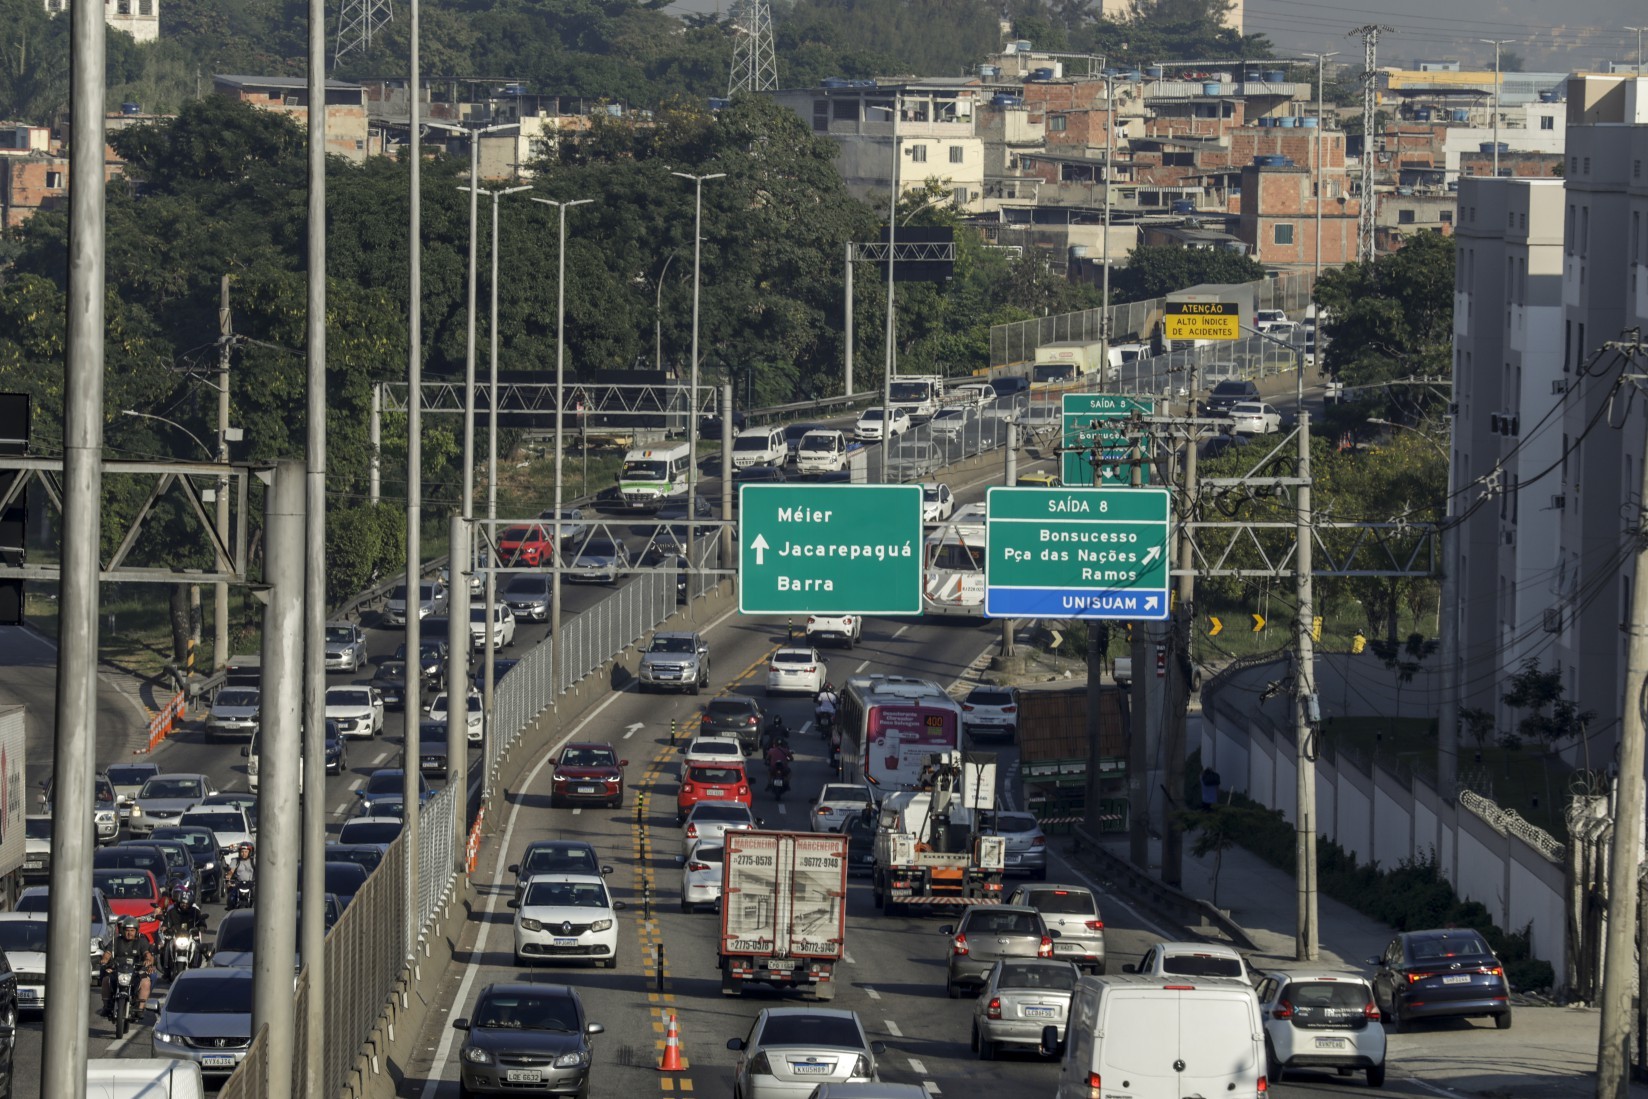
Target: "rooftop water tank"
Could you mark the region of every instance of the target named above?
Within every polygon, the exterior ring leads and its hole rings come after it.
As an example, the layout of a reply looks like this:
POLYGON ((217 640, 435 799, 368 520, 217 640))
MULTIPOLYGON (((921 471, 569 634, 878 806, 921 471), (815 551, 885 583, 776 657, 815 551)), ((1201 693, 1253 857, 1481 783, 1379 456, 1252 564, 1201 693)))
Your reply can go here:
POLYGON ((1294 116, 1282 116, 1277 120, 1279 126, 1283 128, 1296 128, 1298 124, 1298 119, 1294 116))
POLYGON ((1173 214, 1192 214, 1196 212, 1195 202, 1192 200, 1181 199, 1172 201, 1171 210, 1173 214))
POLYGON ((1144 75, 1151 79, 1158 79, 1162 78, 1164 74, 1164 70, 1162 66, 1147 66, 1144 71, 1144 75))
POLYGON ((1318 124, 1317 118, 1313 116, 1299 116, 1298 121, 1300 127, 1309 128, 1315 128, 1318 124))
POLYGON ((1260 167, 1287 167, 1292 165, 1292 160, 1287 156, 1268 154, 1266 155, 1256 155, 1253 159, 1253 165, 1260 167))
POLYGON ((1457 123, 1468 122, 1470 117, 1468 109, 1461 108, 1457 108, 1452 110, 1452 121, 1457 123))
POLYGON ((1221 94, 1221 83, 1214 81, 1203 82, 1203 94, 1207 96, 1217 96, 1221 94))
POLYGON ((1273 84, 1286 82, 1286 73, 1282 70, 1265 70, 1262 78, 1264 82, 1273 84))
POLYGON ((1432 109, 1428 107, 1422 107, 1414 109, 1414 120, 1420 122, 1429 122, 1432 118, 1432 109))
POLYGON ((1055 77, 1055 72, 1053 68, 1049 67, 1039 67, 1031 71, 1029 79, 1033 81, 1052 81, 1055 77))

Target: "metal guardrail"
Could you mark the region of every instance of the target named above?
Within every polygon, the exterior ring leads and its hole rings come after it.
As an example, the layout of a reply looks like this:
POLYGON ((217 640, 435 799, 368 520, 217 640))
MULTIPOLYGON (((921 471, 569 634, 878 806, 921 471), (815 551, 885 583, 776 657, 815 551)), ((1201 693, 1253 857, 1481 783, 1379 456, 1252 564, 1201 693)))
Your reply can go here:
POLYGON ((261 1099, 264 1093, 264 1083, 267 1073, 267 1026, 258 1029, 254 1035, 245 1056, 236 1071, 224 1084, 217 1094, 220 1099, 261 1099))
POLYGON ((1185 923, 1190 919, 1216 927, 1242 949, 1252 951, 1260 949, 1243 928, 1232 920, 1229 915, 1209 902, 1192 896, 1175 887, 1150 876, 1127 861, 1113 854, 1083 826, 1078 825, 1071 830, 1077 840, 1082 854, 1095 862, 1106 876, 1121 884, 1125 895, 1138 900, 1180 923, 1185 923))

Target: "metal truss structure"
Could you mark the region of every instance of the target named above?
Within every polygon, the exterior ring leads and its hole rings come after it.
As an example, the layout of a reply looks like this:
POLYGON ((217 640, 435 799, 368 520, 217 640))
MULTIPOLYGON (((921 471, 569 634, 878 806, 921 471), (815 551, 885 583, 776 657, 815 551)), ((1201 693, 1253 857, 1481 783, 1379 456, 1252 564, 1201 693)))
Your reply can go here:
POLYGON ((754 92, 772 92, 778 89, 777 71, 770 4, 765 0, 737 0, 730 14, 734 38, 728 88, 729 97, 741 91, 754 92))
MULTIPOLYGON (((580 383, 565 383, 566 400, 575 406, 563 409, 563 413, 578 412, 604 420, 623 417, 696 414, 701 416, 716 412, 718 385, 699 384, 697 400, 688 400, 688 384, 580 383)), ((555 382, 504 382, 498 385, 498 410, 500 415, 530 413, 555 414, 555 382)), ((465 412, 465 387, 463 381, 423 381, 421 385, 422 413, 459 414, 465 412)), ((407 412, 407 382, 384 382, 380 383, 384 411, 407 412)), ((474 407, 478 413, 490 410, 490 386, 478 381, 474 391, 474 407)))
POLYGON ((393 18, 393 6, 391 0, 342 0, 339 13, 338 28, 333 57, 334 67, 351 52, 365 52, 370 49, 376 36, 393 18))
MULTIPOLYGON (((615 516, 607 519, 577 523, 577 533, 562 538, 571 544, 573 553, 588 539, 602 539, 624 544, 624 535, 645 535, 647 542, 632 557, 626 573, 682 571, 678 565, 663 562, 668 558, 685 557, 691 574, 724 577, 736 576, 736 568, 709 565, 723 528, 732 527, 736 532, 736 521, 700 517, 691 522, 692 532, 688 537, 686 515, 664 518, 639 510, 630 518, 615 516)), ((555 562, 528 565, 521 562, 519 554, 507 555, 499 550, 499 533, 512 527, 539 527, 553 539, 553 522, 536 516, 530 518, 473 520, 477 544, 484 548, 486 558, 498 563, 485 569, 498 575, 560 573, 564 581, 585 571, 568 564, 565 550, 555 562)), ((563 522, 564 528, 575 524, 563 522)))
MULTIPOLYGON (((100 565, 100 581, 163 583, 247 583, 248 505, 250 478, 255 475, 265 482, 270 475, 269 467, 196 462, 103 459, 102 472, 106 483, 123 477, 148 480, 148 494, 142 505, 126 524, 114 551, 100 565), (144 564, 133 558, 140 537, 165 503, 177 505, 182 514, 193 518, 190 532, 212 556, 213 565, 200 569, 182 568, 169 564, 144 564), (218 492, 227 484, 233 513, 230 538, 223 535, 205 508, 203 480, 218 492)), ((19 471, 0 499, 1 512, 32 484, 38 484, 52 507, 61 515, 63 499, 61 484, 62 458, 0 456, 0 471, 19 471)), ((59 580, 61 571, 56 563, 26 564, 0 564, 0 579, 59 580)), ((105 510, 105 529, 114 522, 105 510)))
POLYGON ((956 258, 955 242, 916 242, 896 241, 891 245, 885 242, 854 242, 852 258, 857 261, 884 264, 888 262, 889 252, 893 253, 893 262, 897 265, 922 262, 954 262, 956 258))

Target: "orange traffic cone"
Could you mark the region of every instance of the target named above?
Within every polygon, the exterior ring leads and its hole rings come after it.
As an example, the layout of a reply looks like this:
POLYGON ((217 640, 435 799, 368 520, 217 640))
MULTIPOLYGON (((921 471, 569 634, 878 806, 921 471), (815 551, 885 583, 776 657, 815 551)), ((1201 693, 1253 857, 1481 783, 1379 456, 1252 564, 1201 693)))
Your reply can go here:
POLYGON ((672 1011, 666 1030, 665 1049, 663 1058, 658 1067, 660 1072, 672 1072, 684 1070, 684 1066, 680 1050, 678 1022, 675 1015, 672 1011))

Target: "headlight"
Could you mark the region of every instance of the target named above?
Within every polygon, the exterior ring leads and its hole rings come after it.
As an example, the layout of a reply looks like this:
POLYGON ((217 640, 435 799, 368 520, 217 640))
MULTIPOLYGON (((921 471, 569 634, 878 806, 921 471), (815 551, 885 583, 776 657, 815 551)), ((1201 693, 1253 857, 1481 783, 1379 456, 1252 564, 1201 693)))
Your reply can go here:
POLYGON ((192 943, 192 937, 185 935, 179 935, 174 938, 173 944, 175 948, 181 949, 189 947, 192 943))
POLYGON ((601 919, 594 921, 591 925, 591 931, 600 932, 608 930, 614 925, 612 919, 601 919))
POLYGON ((534 919, 523 917, 520 922, 522 929, 527 931, 536 932, 543 930, 541 922, 534 919))
POLYGON ((174 1041, 174 1036, 166 1032, 161 1032, 157 1030, 153 1036, 155 1041, 169 1044, 174 1041))
POLYGON ((486 1049, 478 1047, 469 1047, 464 1050, 463 1055, 466 1061, 476 1064, 490 1064, 493 1060, 491 1053, 486 1049))
POLYGON ((553 1067, 560 1069, 586 1066, 590 1059, 587 1051, 578 1051, 558 1056, 553 1063, 553 1067))

